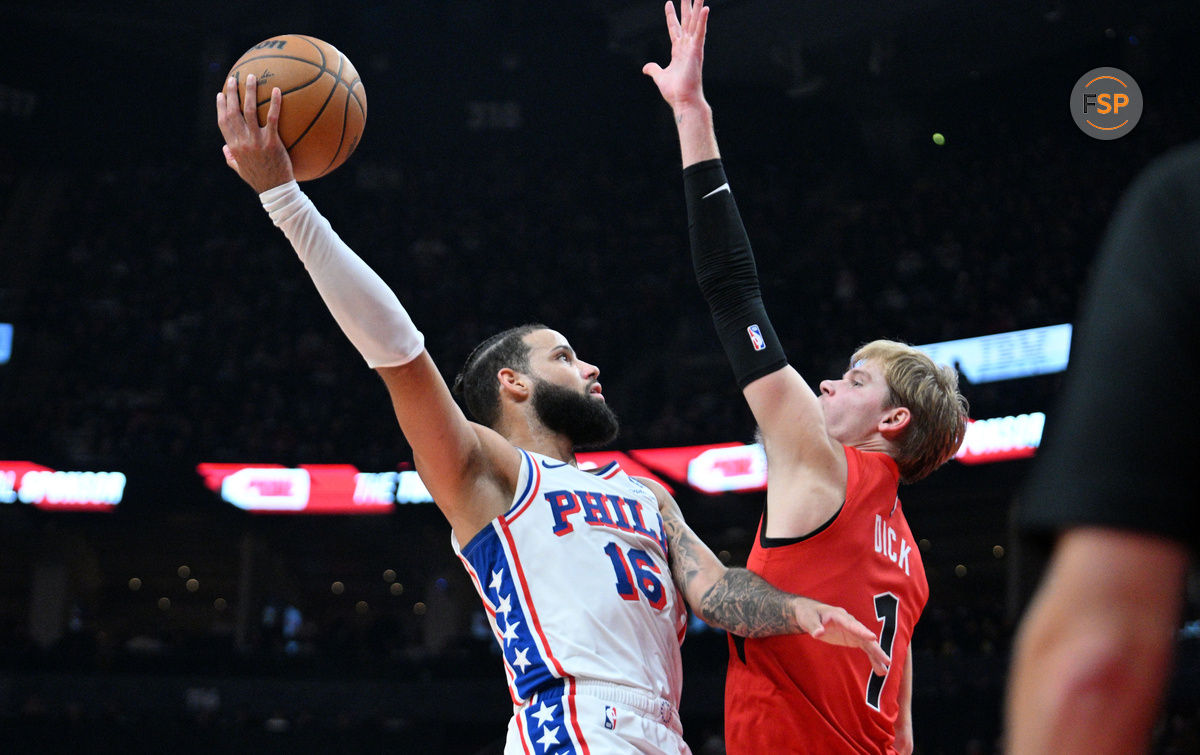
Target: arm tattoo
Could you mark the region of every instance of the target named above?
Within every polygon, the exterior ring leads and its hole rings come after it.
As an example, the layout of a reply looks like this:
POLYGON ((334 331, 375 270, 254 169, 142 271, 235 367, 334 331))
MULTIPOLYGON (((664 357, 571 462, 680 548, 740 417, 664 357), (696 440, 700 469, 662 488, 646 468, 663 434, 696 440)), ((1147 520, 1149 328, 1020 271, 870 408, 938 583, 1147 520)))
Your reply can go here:
MULTIPOLYGON (((730 568, 703 594, 699 605, 693 605, 692 610, 706 622, 735 634, 747 637, 759 637, 803 632, 793 610, 793 596, 774 587, 757 575, 743 568, 730 568)), ((695 536, 674 511, 664 511, 664 528, 668 537, 670 566, 674 581, 683 594, 687 595, 690 584, 702 573, 704 564, 715 559, 708 547, 695 536)))
POLYGON ((756 574, 742 568, 731 568, 704 594, 699 612, 702 618, 735 634, 747 637, 761 637, 792 633, 803 633, 791 607, 791 596, 775 588, 756 574))

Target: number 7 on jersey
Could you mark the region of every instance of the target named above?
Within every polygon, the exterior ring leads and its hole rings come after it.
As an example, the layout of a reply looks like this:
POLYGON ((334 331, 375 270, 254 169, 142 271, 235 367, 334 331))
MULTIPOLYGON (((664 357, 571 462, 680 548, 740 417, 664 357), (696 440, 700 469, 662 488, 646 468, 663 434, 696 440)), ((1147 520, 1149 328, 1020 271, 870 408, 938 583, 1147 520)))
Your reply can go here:
MULTIPOLYGON (((892 656, 892 652, 899 611, 899 599, 891 591, 874 595, 875 614, 878 620, 883 622, 883 628, 880 637, 880 645, 890 660, 892 656)), ((890 672, 890 668, 888 674, 880 675, 872 673, 867 685, 866 696, 866 703, 875 710, 879 712, 881 693, 890 672)))

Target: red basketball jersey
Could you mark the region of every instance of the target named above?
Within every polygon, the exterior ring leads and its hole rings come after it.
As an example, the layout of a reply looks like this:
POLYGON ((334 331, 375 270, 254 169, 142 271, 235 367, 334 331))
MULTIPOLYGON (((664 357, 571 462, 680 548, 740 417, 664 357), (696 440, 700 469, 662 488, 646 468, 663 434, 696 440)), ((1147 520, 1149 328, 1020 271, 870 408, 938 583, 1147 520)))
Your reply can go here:
POLYGON ((874 676, 869 660, 859 650, 832 646, 803 634, 745 640, 731 635, 725 699, 726 744, 729 755, 794 752, 819 753, 891 753, 898 710, 898 694, 912 633, 928 598, 928 585, 920 555, 897 497, 899 471, 888 455, 846 447, 848 471, 846 500, 841 510, 825 527, 803 538, 763 545, 761 524, 747 566, 777 587, 846 609, 865 625, 880 633, 880 643, 892 660, 887 676, 874 676))

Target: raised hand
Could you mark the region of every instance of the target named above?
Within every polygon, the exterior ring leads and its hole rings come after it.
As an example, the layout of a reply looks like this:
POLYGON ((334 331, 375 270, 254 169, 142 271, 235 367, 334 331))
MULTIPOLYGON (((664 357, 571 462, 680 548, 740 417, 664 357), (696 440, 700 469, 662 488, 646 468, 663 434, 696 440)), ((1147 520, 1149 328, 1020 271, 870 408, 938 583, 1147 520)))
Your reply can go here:
POLYGON ((257 81, 251 73, 246 77, 244 102, 239 102, 236 78, 228 77, 223 91, 215 95, 218 125, 226 142, 223 151, 226 162, 248 184, 259 193, 293 180, 292 162, 277 132, 283 94, 277 88, 273 88, 265 126, 259 126, 257 112, 257 81))
POLYGON ((676 111, 691 105, 705 105, 702 84, 702 70, 704 46, 709 8, 704 6, 704 0, 680 0, 680 13, 677 19, 673 1, 665 4, 666 22, 672 45, 670 63, 665 69, 652 62, 646 64, 641 71, 653 79, 664 99, 676 111))

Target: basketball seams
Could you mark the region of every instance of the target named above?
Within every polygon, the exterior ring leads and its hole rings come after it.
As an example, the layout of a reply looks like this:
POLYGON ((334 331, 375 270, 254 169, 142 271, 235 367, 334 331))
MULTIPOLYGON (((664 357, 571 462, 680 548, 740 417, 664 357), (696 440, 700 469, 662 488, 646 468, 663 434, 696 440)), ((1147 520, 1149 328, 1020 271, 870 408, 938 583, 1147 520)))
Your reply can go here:
MULTIPOLYGON (((263 63, 277 60, 282 70, 276 69, 285 79, 306 76, 305 80, 280 89, 285 97, 308 90, 309 94, 300 94, 301 114, 308 121, 302 126, 292 118, 292 133, 297 126, 303 129, 286 147, 294 160, 298 159, 297 147, 309 139, 318 139, 317 149, 303 149, 307 155, 304 181, 325 175, 345 161, 357 146, 366 116, 365 92, 361 79, 350 60, 335 47, 324 41, 304 35, 290 34, 271 38, 259 44, 278 43, 276 47, 250 51, 235 64, 231 74, 243 79, 247 68, 258 66, 260 70, 269 71, 263 63), (308 47, 306 51, 283 52, 280 48, 289 41, 308 47), (340 85, 345 88, 339 114, 334 99, 340 85), (324 160, 331 151, 332 155, 323 167, 311 167, 311 159, 324 160), (350 115, 351 99, 360 113, 352 119, 350 115), (333 82, 321 84, 326 73, 333 82)), ((256 104, 260 110, 271 101, 268 96, 256 104)), ((274 87, 268 79, 263 85, 274 87)))
MULTIPOLYGON (((335 76, 334 83, 324 101, 304 130, 288 148, 290 149, 301 142, 323 115, 331 102, 341 80, 341 73, 345 65, 346 57, 339 52, 339 59, 338 70, 335 76)), ((331 158, 324 168, 319 172, 318 177, 327 173, 337 161, 344 143, 345 135, 345 119, 343 115, 342 127, 339 134, 337 148, 333 153, 331 158)))
POLYGON ((328 43, 319 43, 319 41, 312 37, 305 35, 291 35, 310 44, 314 48, 321 59, 322 68, 324 68, 327 61, 326 52, 321 45, 328 43))
POLYGON ((357 76, 347 84, 350 95, 359 106, 365 117, 366 109, 365 105, 360 98, 356 88, 361 85, 361 77, 357 76))

